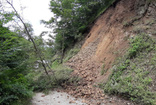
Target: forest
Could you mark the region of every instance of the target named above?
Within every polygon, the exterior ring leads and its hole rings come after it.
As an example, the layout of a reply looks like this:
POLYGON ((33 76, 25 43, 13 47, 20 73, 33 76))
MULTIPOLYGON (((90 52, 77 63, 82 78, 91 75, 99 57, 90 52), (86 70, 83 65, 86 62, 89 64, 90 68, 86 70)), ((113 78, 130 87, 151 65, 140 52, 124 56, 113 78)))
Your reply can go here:
MULTIPOLYGON (((45 42, 42 36, 44 32, 39 36, 33 36, 33 30, 30 23, 26 23, 20 20, 21 17, 15 9, 10 12, 6 11, 4 7, 5 3, 10 3, 10 7, 14 8, 10 1, 8 0, 0 1, 0 105, 8 105, 13 104, 22 103, 22 100, 28 99, 32 97, 33 91, 38 90, 41 88, 47 88, 41 85, 42 81, 32 81, 33 79, 32 75, 40 74, 34 70, 36 70, 34 66, 37 61, 45 60, 49 62, 50 68, 49 68, 45 62, 46 69, 51 69, 54 55, 58 53, 57 61, 59 64, 63 62, 64 53, 70 48, 78 41, 85 37, 84 34, 90 27, 90 26, 94 21, 108 6, 112 4, 113 0, 55 0, 50 0, 50 9, 55 15, 48 21, 42 20, 46 27, 53 28, 54 30, 55 36, 50 35, 51 39, 48 39, 48 42, 45 42), (35 47, 33 46, 35 42, 35 47), (41 55, 43 57, 40 59, 41 55)), ((50 87, 56 84, 62 84, 60 83, 53 83, 50 87)), ((41 67, 39 68, 43 70, 45 68, 41 67)))

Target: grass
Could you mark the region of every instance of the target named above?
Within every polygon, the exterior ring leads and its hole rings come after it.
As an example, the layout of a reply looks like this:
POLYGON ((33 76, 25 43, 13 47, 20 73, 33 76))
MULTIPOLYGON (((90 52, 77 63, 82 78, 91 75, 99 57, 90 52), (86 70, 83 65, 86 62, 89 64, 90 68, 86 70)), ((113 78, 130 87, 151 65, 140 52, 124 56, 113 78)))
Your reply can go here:
POLYGON ((135 38, 130 40, 130 44, 131 46, 124 57, 120 58, 116 63, 113 68, 113 72, 109 79, 109 81, 101 87, 104 87, 104 91, 109 94, 114 94, 124 96, 122 97, 127 98, 137 103, 137 104, 146 105, 156 105, 156 92, 154 89, 156 77, 156 40, 154 40, 147 35, 143 34, 139 35, 138 34, 135 38))
MULTIPOLYGON (((49 77, 45 74, 44 70, 39 70, 34 72, 34 71, 27 76, 28 78, 30 77, 32 81, 31 80, 31 84, 34 89, 34 91, 38 91, 47 93, 50 90, 55 88, 62 87, 62 85, 66 85, 71 84, 77 85, 77 81, 78 82, 80 78, 71 76, 71 74, 73 71, 72 69, 62 64, 60 64, 60 59, 55 60, 52 64, 51 68, 54 72, 55 76, 53 74, 50 69, 49 71, 48 69, 49 76, 50 74, 50 80, 49 77), (34 78, 31 78, 32 77, 34 78)), ((63 62, 66 62, 67 61, 80 51, 80 49, 79 45, 75 45, 72 49, 69 49, 65 54, 65 58, 64 56, 63 62)), ((54 59, 58 58, 58 56, 57 56, 52 59, 54 59)))
POLYGON ((27 98, 29 99, 22 99, 15 102, 12 102, 11 105, 31 105, 31 98, 27 98))
POLYGON ((55 74, 55 75, 54 77, 50 71, 49 72, 50 76, 50 80, 49 78, 44 72, 37 75, 39 76, 35 77, 35 75, 33 80, 35 80, 32 83, 33 88, 34 86, 34 91, 38 91, 47 92, 52 89, 60 87, 63 85, 67 85, 71 83, 72 83, 76 84, 79 80, 79 78, 77 77, 73 77, 69 75, 74 71, 72 69, 59 63, 59 61, 55 61, 55 63, 54 61, 51 68, 54 70, 55 74))
POLYGON ((104 67, 105 67, 104 63, 101 68, 101 75, 104 75, 105 71, 104 67))
POLYGON ((134 22, 140 19, 140 16, 135 16, 137 17, 130 17, 129 21, 124 21, 123 24, 124 27, 128 27, 132 25, 133 25, 134 22))
POLYGON ((80 48, 72 48, 74 49, 70 49, 65 56, 64 61, 65 62, 66 62, 70 59, 80 51, 80 48))
POLYGON ((101 75, 104 75, 107 71, 105 68, 105 64, 103 64, 101 68, 101 75))

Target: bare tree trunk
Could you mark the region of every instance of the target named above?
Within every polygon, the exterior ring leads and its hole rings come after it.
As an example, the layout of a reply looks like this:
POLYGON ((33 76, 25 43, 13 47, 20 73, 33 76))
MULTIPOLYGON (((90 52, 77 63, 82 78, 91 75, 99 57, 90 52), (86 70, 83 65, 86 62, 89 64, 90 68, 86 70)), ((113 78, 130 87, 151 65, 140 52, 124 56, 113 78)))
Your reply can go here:
MULTIPOLYGON (((7 0, 6 0, 7 2, 12 8, 15 12, 17 17, 18 17, 18 18, 22 23, 23 24, 26 31, 26 33, 33 44, 35 51, 35 52, 39 57, 41 61, 41 62, 46 74, 49 78, 50 79, 51 79, 46 67, 45 63, 44 62, 44 58, 43 58, 41 53, 38 49, 36 44, 34 40, 30 34, 26 25, 20 16, 17 11, 12 4, 13 3, 11 3, 7 0)), ((53 75, 56 80, 53 69, 52 71, 53 75)), ((51 69, 49 65, 47 64, 49 68, 50 69, 51 69)))
POLYGON ((62 48, 61 51, 62 49, 61 54, 61 63, 63 63, 64 53, 64 32, 63 35, 63 39, 62 44, 62 48))

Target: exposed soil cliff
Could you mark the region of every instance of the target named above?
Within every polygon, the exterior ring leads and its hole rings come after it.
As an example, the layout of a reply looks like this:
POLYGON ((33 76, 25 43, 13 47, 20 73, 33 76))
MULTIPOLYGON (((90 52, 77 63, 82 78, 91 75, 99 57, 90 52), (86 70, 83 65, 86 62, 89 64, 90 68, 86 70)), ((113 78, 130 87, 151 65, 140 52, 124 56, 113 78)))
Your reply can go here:
MULTIPOLYGON (((88 34, 86 38, 86 40, 82 47, 80 52, 66 63, 66 64, 74 69, 74 71, 73 75, 77 75, 83 78, 83 83, 80 83, 79 86, 75 87, 76 88, 67 87, 67 91, 69 89, 74 89, 72 90, 74 91, 70 93, 78 97, 87 98, 92 98, 96 100, 103 100, 103 98, 100 98, 105 96, 102 91, 98 88, 96 88, 96 85, 101 82, 106 82, 108 78, 111 73, 110 69, 116 58, 121 57, 126 51, 129 46, 128 38, 142 32, 145 32, 154 37, 155 37, 156 32, 152 30, 156 30, 156 18, 155 20, 156 12, 155 14, 156 7, 156 3, 152 3, 148 2, 145 0, 119 0, 118 2, 114 4, 103 13, 95 22, 95 23, 88 34), (101 70, 102 66, 105 71, 104 75, 101 75, 101 70)), ((126 102, 122 100, 118 101, 114 99, 115 104, 113 105, 124 105, 127 103, 126 102)), ((110 102, 106 101, 107 105, 110 102)))

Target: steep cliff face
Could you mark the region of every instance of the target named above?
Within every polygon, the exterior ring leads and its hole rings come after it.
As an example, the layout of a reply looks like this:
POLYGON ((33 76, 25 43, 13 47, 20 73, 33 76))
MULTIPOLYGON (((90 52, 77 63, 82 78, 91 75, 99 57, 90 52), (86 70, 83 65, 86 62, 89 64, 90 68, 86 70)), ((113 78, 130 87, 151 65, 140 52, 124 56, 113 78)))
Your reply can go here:
POLYGON ((87 81, 87 84, 96 84, 100 82, 106 82, 108 78, 111 73, 110 69, 116 58, 123 56, 128 48, 129 48, 129 43, 128 38, 133 37, 138 34, 144 32, 148 34, 153 37, 155 37, 156 31, 155 33, 156 27, 156 17, 155 19, 156 14, 155 9, 156 11, 156 3, 152 3, 147 0, 118 0, 118 1, 105 11, 95 22, 95 23, 88 34, 85 40, 86 40, 82 47, 80 52, 75 56, 71 59, 69 60, 67 64, 73 68, 74 68, 74 74, 78 75, 83 78, 87 81), (105 74, 101 76, 101 68, 103 67, 105 74))
POLYGON ((97 48, 95 54, 91 58, 98 62, 104 62, 107 70, 108 69, 109 69, 114 61, 115 58, 119 56, 124 54, 125 49, 128 48, 128 44, 126 38, 126 37, 133 36, 135 33, 133 28, 140 28, 140 31, 144 32, 148 30, 146 29, 141 29, 144 28, 152 28, 144 23, 146 23, 150 21, 155 21, 155 17, 154 16, 156 15, 155 10, 156 9, 155 5, 149 4, 150 3, 144 4, 146 3, 145 0, 140 1, 134 0, 121 0, 121 1, 116 4, 116 5, 111 7, 100 17, 99 17, 95 23, 95 24, 88 35, 84 44, 82 47, 82 50, 86 47, 91 43, 99 43, 92 46, 97 46, 97 48), (132 25, 128 27, 124 27, 126 23, 132 25), (136 23, 135 21, 136 18, 136 23), (134 20, 134 24, 133 22, 134 20))
POLYGON ((108 9, 103 15, 98 18, 90 32, 86 40, 86 41, 82 47, 82 50, 86 48, 90 43, 98 43, 93 45, 94 46, 96 46, 95 53, 92 57, 93 60, 100 63, 100 62, 105 63, 105 69, 109 69, 111 66, 111 65, 116 57, 123 54, 128 45, 126 40, 124 39, 125 37, 125 33, 126 31, 124 30, 122 22, 128 17, 134 16, 133 12, 134 4, 133 2, 136 0, 132 0, 130 1, 121 1, 117 3, 115 7, 113 6, 108 9), (129 11, 130 10, 132 11, 129 11), (118 53, 119 52, 121 53, 118 53))
MULTIPOLYGON (((104 64, 104 69, 107 70, 111 68, 113 63, 116 58, 121 56, 124 54, 128 47, 128 38, 131 37, 140 32, 145 32, 150 34, 154 36, 155 33, 152 31, 155 30, 155 14, 156 16, 155 10, 156 8, 155 3, 151 4, 149 2, 148 4, 146 0, 138 1, 140 0, 121 0, 114 4, 96 20, 95 23, 91 29, 91 30, 86 38, 86 40, 81 49, 81 50, 77 56, 73 57, 74 58, 69 61, 71 61, 74 59, 78 59, 82 57, 85 63, 89 61, 93 61, 94 63, 98 65, 96 69, 98 75, 100 73, 99 70, 101 69, 101 65, 104 64), (78 55, 82 54, 81 55, 81 56, 78 55), (147 25, 150 24, 152 25, 147 25)), ((103 76, 105 78, 106 76, 107 75, 103 76)), ((79 61, 80 63, 80 60, 76 60, 79 61)), ((100 77, 100 76, 101 75, 97 76, 100 77)), ((108 73, 109 75, 109 70, 108 73)))

